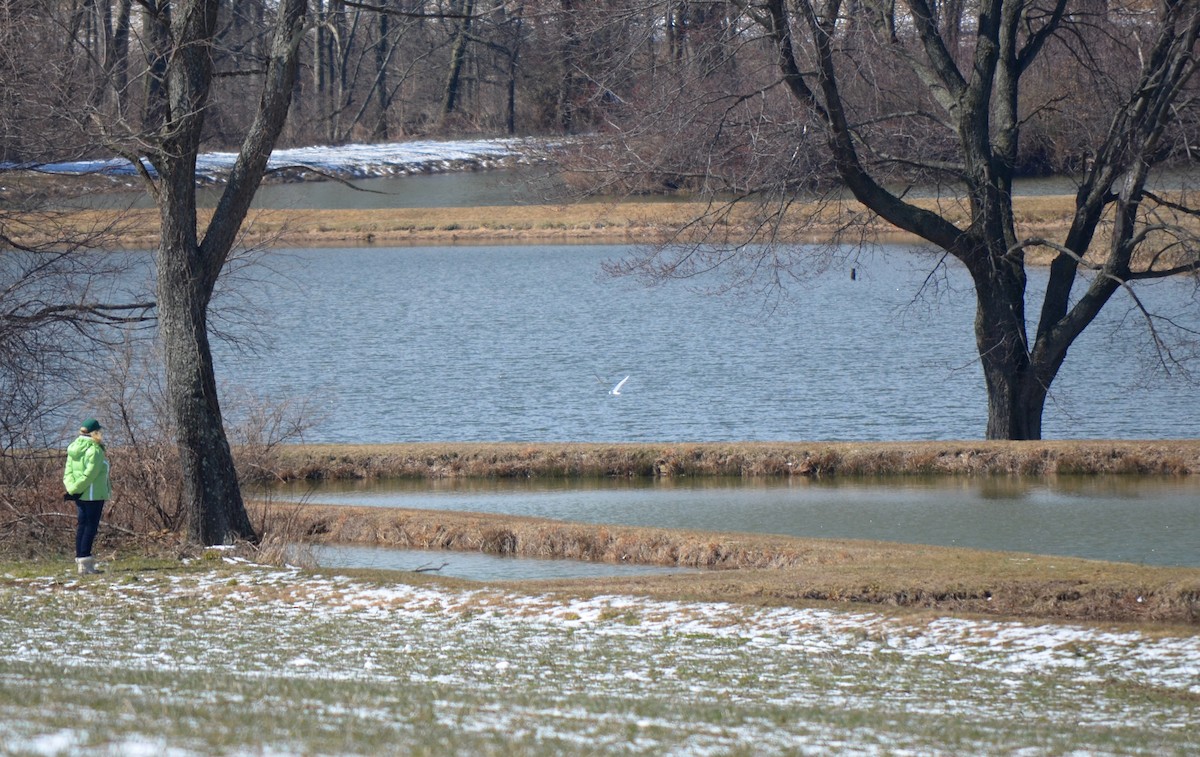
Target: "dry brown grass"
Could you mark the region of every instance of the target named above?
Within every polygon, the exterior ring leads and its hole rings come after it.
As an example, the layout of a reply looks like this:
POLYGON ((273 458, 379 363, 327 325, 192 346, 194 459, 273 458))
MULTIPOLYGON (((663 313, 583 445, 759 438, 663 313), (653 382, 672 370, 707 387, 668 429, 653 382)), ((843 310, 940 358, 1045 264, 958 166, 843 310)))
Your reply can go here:
MULTIPOLYGON (((643 202, 631 202, 443 208, 264 210, 253 211, 245 228, 247 244, 267 243, 297 246, 348 246, 378 244, 412 244, 581 242, 614 243, 663 241, 676 229, 710 209, 704 202, 643 202)), ((805 241, 823 241, 848 224, 855 225, 855 232, 884 241, 910 241, 914 239, 877 220, 858 227, 865 214, 856 202, 815 207, 798 202, 782 229, 784 237, 805 241)), ((1071 217, 1073 199, 1068 196, 1018 198, 1017 214, 1023 234, 1049 235, 1066 228, 1071 217)), ((130 248, 157 247, 160 220, 155 209, 137 209, 125 211, 121 243, 130 248)), ((112 220, 113 211, 80 211, 67 215, 63 221, 84 229, 112 220)), ((735 210, 723 225, 733 235, 741 228, 759 226, 748 208, 735 210)), ((940 210, 953 220, 965 220, 965 209, 931 200, 917 202, 940 210)), ((36 239, 36 229, 28 229, 26 242, 49 241, 36 239)))
POLYGON ((525 517, 420 510, 260 503, 254 507, 268 531, 276 520, 291 534, 311 542, 484 552, 493 554, 703 568, 703 573, 565 582, 537 582, 538 588, 581 592, 631 592, 670 599, 792 604, 819 601, 896 606, 1013 617, 1194 625, 1200 622, 1200 569, 1160 568, 1067 558, 849 540, 804 539, 780 536, 580 524, 525 517))
MULTIPOLYGON (((715 209, 702 201, 643 201, 626 202, 432 208, 255 210, 246 222, 244 243, 306 247, 371 245, 551 243, 652 243, 674 238, 680 228, 715 209)), ((851 237, 886 242, 915 242, 919 240, 873 217, 855 201, 816 204, 794 203, 778 228, 759 219, 750 205, 738 206, 703 232, 743 239, 749 230, 769 231, 774 238, 808 242, 828 241, 840 231, 850 230, 851 237)), ((1014 212, 1020 236, 1060 237, 1070 225, 1075 198, 1063 196, 1025 196, 1014 198, 1014 212)), ((119 223, 120 244, 133 249, 156 247, 160 221, 156 209, 129 210, 119 223)), ((60 225, 86 229, 115 222, 113 211, 77 211, 58 220, 60 225)), ((914 204, 935 210, 960 226, 969 221, 964 203, 951 199, 912 200, 914 204)), ((1053 253, 1047 248, 1029 248, 1026 257, 1033 264, 1049 263, 1053 253)), ((39 225, 32 226, 21 241, 28 243, 54 242, 38 238, 39 225)), ((1183 216, 1172 221, 1197 231, 1197 219, 1183 216)), ((1094 243, 1097 250, 1105 247, 1103 226, 1094 243)), ((201 211, 201 220, 206 222, 206 211, 201 211)))
POLYGON ((613 477, 713 475, 750 477, 767 476, 928 475, 932 474, 977 475, 1134 474, 1185 475, 1200 473, 1200 440, 1169 441, 1050 441, 1022 442, 990 441, 886 442, 777 442, 624 444, 580 443, 421 443, 382 445, 297 445, 278 448, 274 473, 280 480, 490 477, 613 477))

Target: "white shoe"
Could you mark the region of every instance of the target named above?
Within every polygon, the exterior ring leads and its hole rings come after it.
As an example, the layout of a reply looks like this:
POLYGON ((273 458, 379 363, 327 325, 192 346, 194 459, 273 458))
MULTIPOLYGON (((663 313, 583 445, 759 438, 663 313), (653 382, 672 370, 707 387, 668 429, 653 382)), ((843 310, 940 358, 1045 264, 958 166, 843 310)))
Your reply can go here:
POLYGON ((78 573, 82 575, 92 575, 101 573, 101 571, 97 569, 96 562, 94 557, 87 557, 83 558, 77 558, 78 573))

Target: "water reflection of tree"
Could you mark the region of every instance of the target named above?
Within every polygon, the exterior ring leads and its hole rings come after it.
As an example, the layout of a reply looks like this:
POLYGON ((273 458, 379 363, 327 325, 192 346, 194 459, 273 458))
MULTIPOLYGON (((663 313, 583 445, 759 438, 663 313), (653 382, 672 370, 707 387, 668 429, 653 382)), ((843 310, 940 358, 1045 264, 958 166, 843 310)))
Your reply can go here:
POLYGON ((986 476, 980 480, 978 491, 979 497, 984 500, 1003 501, 1018 501, 1027 498, 1031 493, 1034 487, 1033 483, 1023 477, 1015 476, 986 476))

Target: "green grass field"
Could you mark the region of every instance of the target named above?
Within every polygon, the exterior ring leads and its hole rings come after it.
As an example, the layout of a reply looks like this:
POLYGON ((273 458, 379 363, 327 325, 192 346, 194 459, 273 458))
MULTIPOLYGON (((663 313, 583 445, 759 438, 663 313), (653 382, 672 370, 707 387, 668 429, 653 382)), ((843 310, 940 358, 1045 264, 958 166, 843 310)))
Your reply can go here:
POLYGON ((548 593, 441 580, 416 574, 317 573, 212 559, 180 564, 117 564, 102 576, 81 578, 50 564, 0 566, 0 752, 7 754, 756 754, 1195 754, 1200 748, 1195 716, 1200 702, 1200 635, 860 611, 658 600, 618 594, 548 593))

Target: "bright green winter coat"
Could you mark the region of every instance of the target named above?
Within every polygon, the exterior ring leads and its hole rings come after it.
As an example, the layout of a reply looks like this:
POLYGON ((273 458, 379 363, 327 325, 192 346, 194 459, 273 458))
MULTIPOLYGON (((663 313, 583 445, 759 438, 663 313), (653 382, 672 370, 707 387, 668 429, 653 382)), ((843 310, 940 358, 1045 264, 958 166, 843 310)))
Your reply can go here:
POLYGON ((108 500, 111 495, 109 476, 109 464, 106 458, 104 445, 89 436, 81 435, 68 446, 67 453, 67 460, 63 477, 63 484, 68 494, 79 495, 79 499, 87 501, 108 500))

